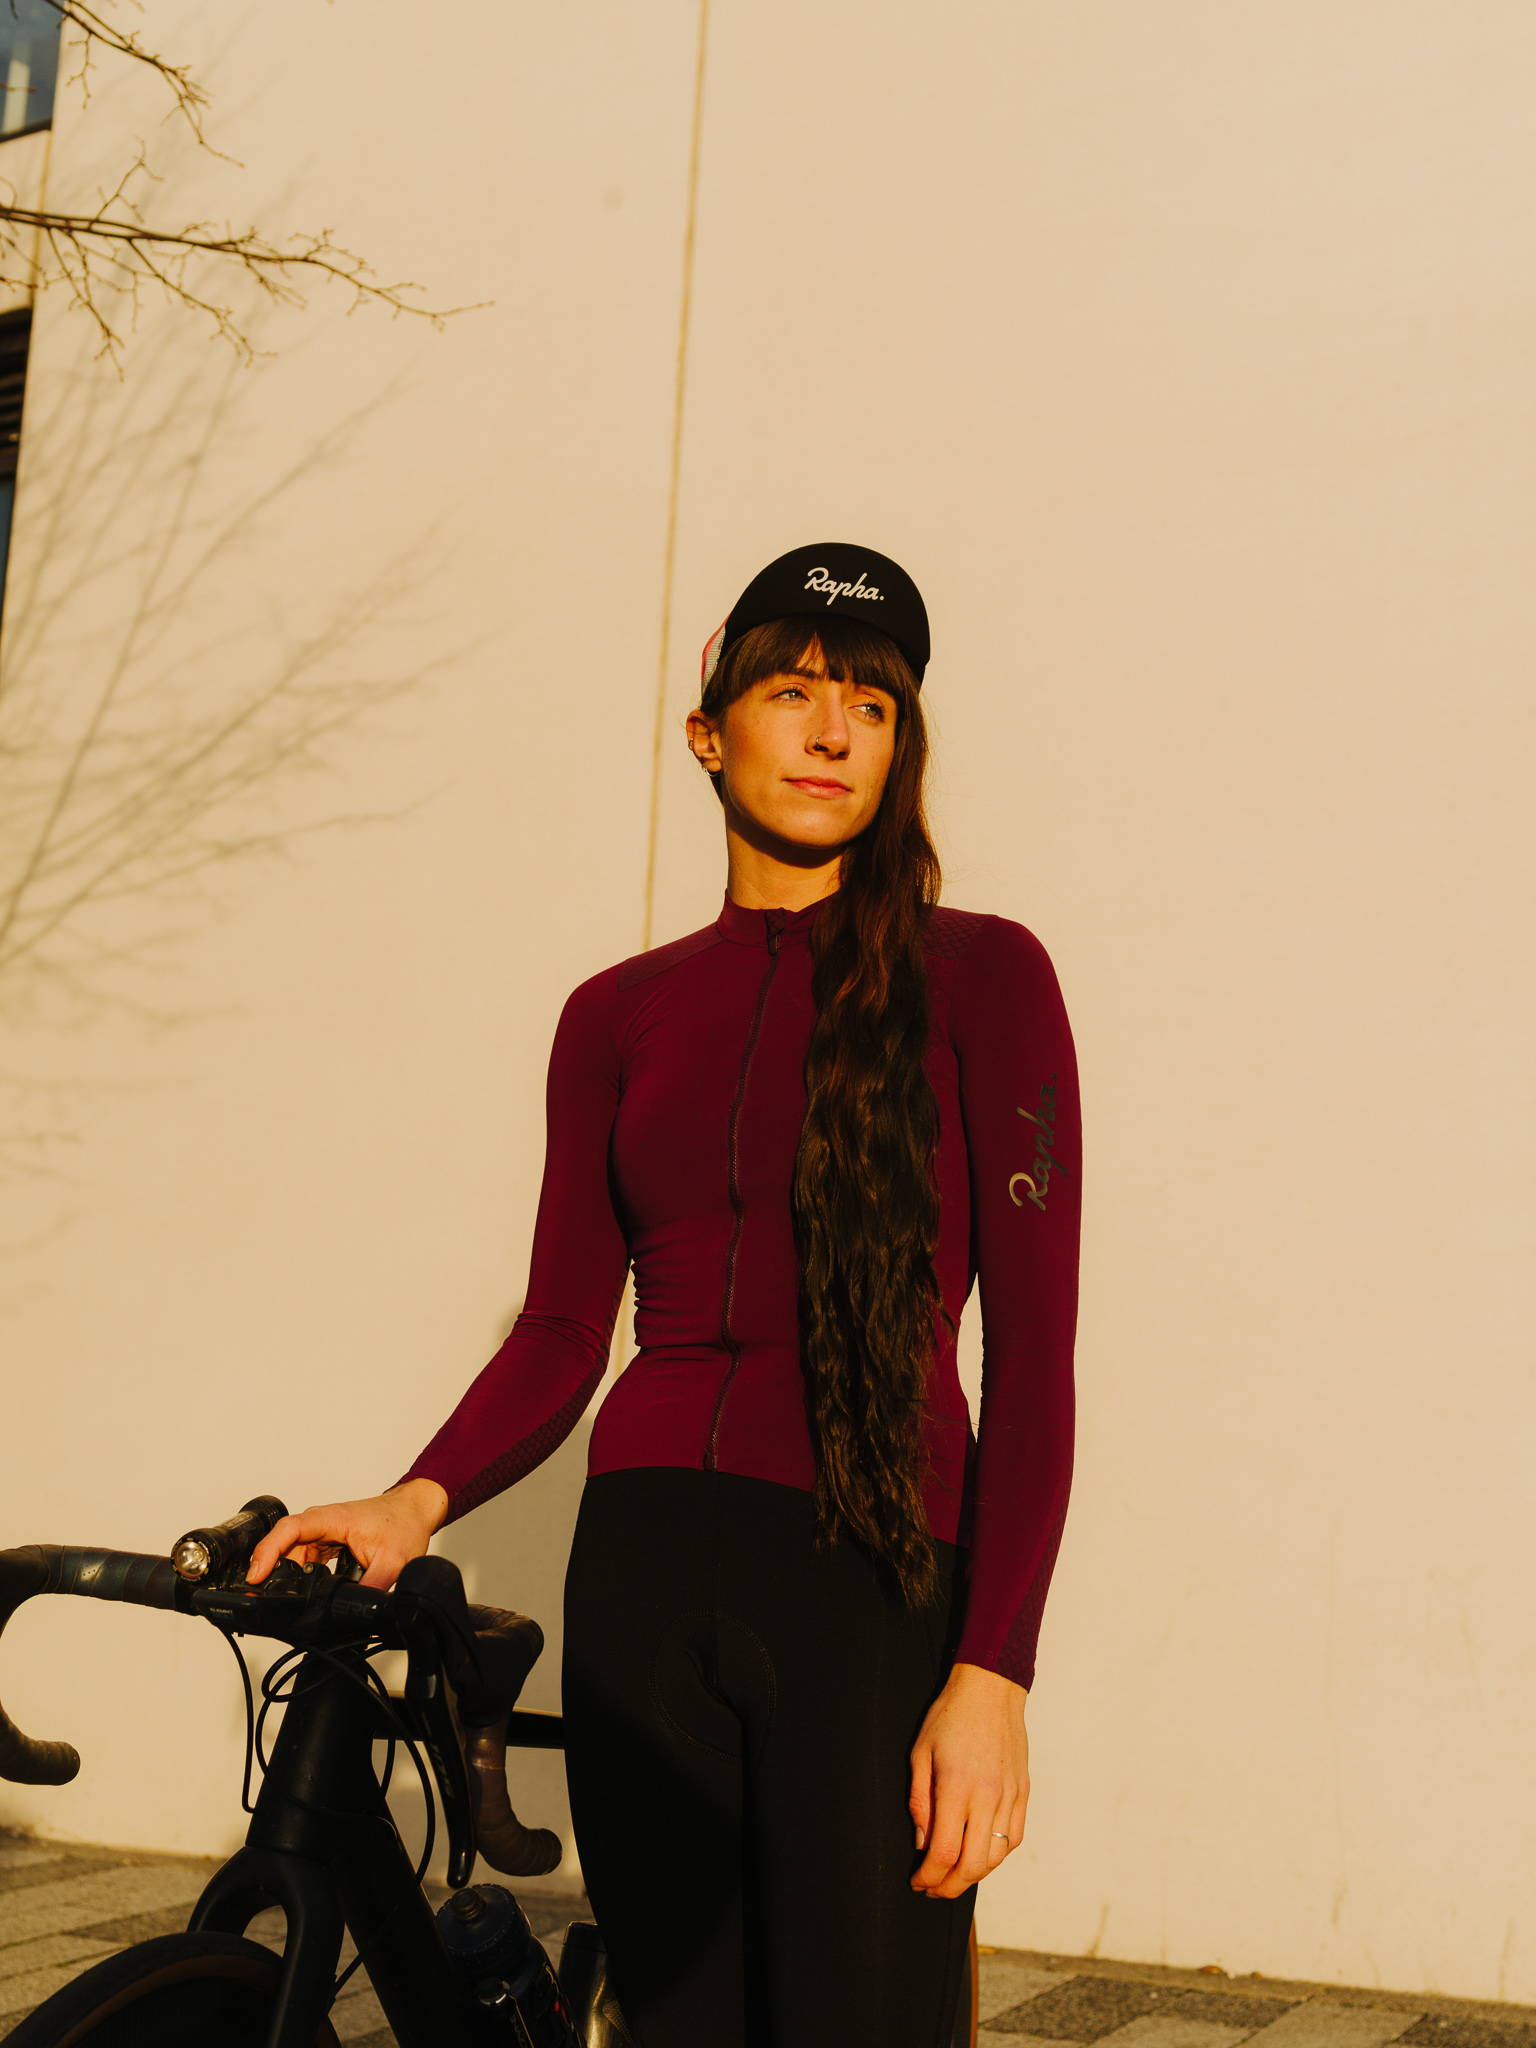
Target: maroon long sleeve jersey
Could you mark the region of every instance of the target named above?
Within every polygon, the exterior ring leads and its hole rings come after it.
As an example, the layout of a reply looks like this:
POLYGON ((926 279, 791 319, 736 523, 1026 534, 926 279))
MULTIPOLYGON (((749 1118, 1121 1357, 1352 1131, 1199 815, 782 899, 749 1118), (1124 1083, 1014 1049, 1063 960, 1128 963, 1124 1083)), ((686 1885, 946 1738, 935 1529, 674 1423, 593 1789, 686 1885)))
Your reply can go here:
MULTIPOLYGON (((809 929, 820 908, 748 910, 727 898, 714 924, 597 973, 572 992, 558 1022, 547 1079, 547 1150, 525 1302, 511 1333, 406 1475, 440 1482, 453 1520, 533 1470, 567 1437, 604 1377, 626 1272, 634 1267, 636 1352, 602 1401, 589 1439, 588 1474, 647 1465, 716 1469, 813 1491, 816 1467, 804 1394, 791 1188, 805 1105, 804 1064, 814 1017, 809 929)), ((982 1391, 974 1436, 951 1335, 940 1318, 926 1424, 932 1456, 925 1503, 931 1534, 963 1546, 963 1629, 955 1656, 1032 1686, 1044 1598, 1058 1552, 1071 1480, 1081 1187, 1080 1109, 1074 1043, 1051 958, 1030 930, 1006 918, 938 907, 925 941, 931 1018, 925 1065, 940 1109, 935 1171, 942 1209, 935 1264, 944 1303, 956 1325, 978 1279, 983 1331, 982 1391)))

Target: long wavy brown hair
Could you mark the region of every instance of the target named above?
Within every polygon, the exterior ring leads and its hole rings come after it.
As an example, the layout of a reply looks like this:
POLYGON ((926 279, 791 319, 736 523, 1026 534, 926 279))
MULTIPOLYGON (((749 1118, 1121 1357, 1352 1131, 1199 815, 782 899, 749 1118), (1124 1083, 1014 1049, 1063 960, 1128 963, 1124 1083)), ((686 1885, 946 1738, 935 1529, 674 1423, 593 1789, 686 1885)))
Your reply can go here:
POLYGON ((954 1330, 941 1299, 933 1261, 940 1214, 932 1164, 939 1110, 923 1064, 929 1017, 923 939, 942 876, 925 817, 926 732, 913 671, 887 634, 831 613, 824 621, 785 619, 754 627, 725 650, 698 706, 715 721, 754 683, 796 668, 818 646, 830 678, 887 691, 896 701, 894 752, 878 811, 868 827, 842 850, 839 887, 810 926, 816 1018, 805 1062, 807 1105, 797 1155, 793 1192, 807 1412, 817 1459, 816 1543, 825 1552, 843 1530, 886 1571, 909 1606, 926 1605, 938 1594, 937 1560, 923 1502, 929 1466, 924 1421, 939 1315, 954 1330))

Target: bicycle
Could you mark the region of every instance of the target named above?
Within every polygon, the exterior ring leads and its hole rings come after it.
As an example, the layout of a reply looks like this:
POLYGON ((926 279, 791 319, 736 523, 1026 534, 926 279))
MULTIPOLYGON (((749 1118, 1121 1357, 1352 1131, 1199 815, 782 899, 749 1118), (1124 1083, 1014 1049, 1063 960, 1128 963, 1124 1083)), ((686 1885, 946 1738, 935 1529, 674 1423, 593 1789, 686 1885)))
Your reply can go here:
MULTIPOLYGON (((348 1975, 364 1968, 400 2048, 636 2048, 609 1982, 601 1933, 592 1921, 572 1920, 553 1967, 512 1893, 495 1883, 470 1884, 477 1855, 506 1876, 547 1875, 564 1855, 554 1831, 524 1827, 509 1801, 507 1748, 564 1749, 563 1717, 515 1706, 545 1639, 536 1621, 516 1612, 469 1605, 458 1568, 442 1556, 412 1559, 388 1593, 361 1586, 359 1563, 342 1549, 331 1568, 283 1560, 259 1587, 243 1580, 252 1548, 288 1510, 273 1496, 259 1496, 226 1522, 188 1533, 166 1557, 53 1544, 0 1551, 0 1633, 23 1600, 45 1592, 100 1598, 202 1616, 231 1643, 246 1692, 247 1738, 242 1807, 251 1816, 246 1841, 206 1884, 183 1931, 139 1942, 90 1967, 12 2029, 11 2048, 334 2048, 329 2012, 348 1975), (421 1779, 427 1815, 426 1845, 414 1869, 386 1801, 397 1743, 407 1748, 421 1779), (264 1636, 289 1645, 265 1675, 259 1713, 236 1635, 264 1636), (421 1887, 437 1838, 434 1785, 447 1839, 448 1902, 434 1914, 421 1887), (273 1905, 285 1916, 281 1951, 246 1938, 251 1920, 273 1905), (390 1693, 369 1660, 391 1648, 407 1655, 404 1693, 390 1693), (265 1714, 278 1703, 286 1709, 270 1759, 261 1750, 265 1714), (357 1956, 338 1977, 341 1940, 350 1931, 357 1956), (377 1742, 388 1744, 382 1772, 373 1759, 377 1742), (261 1768, 260 1793, 250 1800, 254 1764, 261 1768)), ((0 1709, 0 1777, 37 1785, 69 1782, 81 1761, 71 1745, 27 1738, 0 1709)), ((978 1963, 974 1924, 951 2048, 976 2048, 978 1963)))

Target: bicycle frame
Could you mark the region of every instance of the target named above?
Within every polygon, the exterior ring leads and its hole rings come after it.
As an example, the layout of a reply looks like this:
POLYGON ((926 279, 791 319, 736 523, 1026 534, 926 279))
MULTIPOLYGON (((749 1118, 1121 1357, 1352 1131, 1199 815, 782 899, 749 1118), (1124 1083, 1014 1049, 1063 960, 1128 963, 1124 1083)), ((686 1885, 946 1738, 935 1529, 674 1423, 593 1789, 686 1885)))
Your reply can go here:
MULTIPOLYGON (((343 1933, 349 1931, 400 2048, 476 2048, 507 2037, 505 2025, 472 2004, 394 1823, 372 1752, 375 1741, 402 1737, 426 1758, 428 1798, 435 1792, 445 1823, 450 1889, 467 1886, 478 1850, 500 1872, 533 1874, 553 1868, 561 1847, 551 1830, 525 1829, 506 1799, 505 1746, 563 1748, 563 1718, 512 1707, 543 1638, 535 1622, 508 1611, 467 1606, 458 1570, 444 1559, 418 1558, 405 1567, 392 1594, 362 1589, 354 1559, 334 1576, 318 1567, 279 1566, 293 1583, 249 1589, 242 1578, 253 1510, 271 1521, 283 1504, 264 1496, 215 1530, 193 1533, 216 1551, 233 1530, 244 1533, 244 1548, 199 1586, 165 1558, 71 1546, 33 1546, 0 1552, 0 1630, 21 1601, 43 1593, 73 1594, 201 1615, 227 1636, 250 1634, 288 1642, 301 1652, 271 1758, 265 1767, 243 1847, 211 1878, 191 1912, 189 1932, 242 1937, 257 1914, 276 1905, 286 1921, 280 1973, 266 2048, 311 2048, 332 2006, 343 1933), (404 1649, 408 1660, 404 1698, 384 1693, 368 1662, 369 1647, 404 1649)), ((0 1711, 0 1773, 21 1783, 65 1783, 80 1767, 72 1745, 28 1738, 0 1711)))
POLYGON ((349 1930, 400 2048, 473 2048, 481 2037, 461 2015, 460 1996, 427 1903, 390 1814, 372 1758, 372 1742, 389 1731, 377 1701, 360 1682, 365 1659, 357 1652, 337 1651, 326 1657, 312 1651, 302 1660, 243 1846, 209 1882, 191 1913, 189 1928, 238 1934, 267 1906, 281 1906, 287 1923, 282 1984, 269 2048, 310 2048, 319 2022, 329 2012, 343 1931, 349 1930), (337 1667, 350 1657, 356 1676, 337 1667))
MULTIPOLYGON (((267 1635, 302 1651, 292 1686, 282 1694, 284 1717, 252 1813, 245 1843, 206 1884, 187 1922, 189 1933, 241 1938, 259 1913, 277 1906, 286 1925, 267 2048, 311 2048, 332 2008, 342 1937, 348 1931, 400 2048, 477 2048, 509 2038, 504 2021, 472 2005, 395 1825, 373 1757, 375 1741, 405 1735, 429 1760, 447 1831, 449 1888, 467 1886, 477 1850, 503 1874, 536 1875, 556 1867, 562 1847, 552 1830, 525 1828, 508 1804, 505 1748, 564 1749, 563 1717, 513 1705, 544 1638, 529 1616, 466 1604, 460 1574, 446 1559, 418 1558, 404 1568, 391 1594, 368 1592, 355 1582, 358 1568, 343 1552, 346 1575, 288 1566, 292 1585, 247 1589, 240 1556, 225 1560, 212 1584, 196 1587, 170 1559, 52 1544, 0 1551, 0 1631, 21 1602, 38 1594, 73 1594, 204 1616, 227 1634, 267 1635), (408 1652, 406 1696, 383 1694, 364 1652, 368 1645, 408 1652)), ((0 1709, 0 1775, 20 1783, 63 1784, 79 1770, 79 1755, 69 1743, 28 1738, 0 1709)), ((576 1958, 574 2000, 592 2039, 620 2037, 620 2018, 587 1946, 576 1958)), ((181 1540, 177 1556, 205 1536, 208 1554, 260 1508, 271 1527, 283 1504, 262 1495, 228 1523, 181 1540)), ((956 2021, 971 2044, 976 2040, 976 1938, 972 1924, 969 1994, 956 2021)), ((545 2020, 569 2032, 573 2015, 552 1982, 545 2020)))

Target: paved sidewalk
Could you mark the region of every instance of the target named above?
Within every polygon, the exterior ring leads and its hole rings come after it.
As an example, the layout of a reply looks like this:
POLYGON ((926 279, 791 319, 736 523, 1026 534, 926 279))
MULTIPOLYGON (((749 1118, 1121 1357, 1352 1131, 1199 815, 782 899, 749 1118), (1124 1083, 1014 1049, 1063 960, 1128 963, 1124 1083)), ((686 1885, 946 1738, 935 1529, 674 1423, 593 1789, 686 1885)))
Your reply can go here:
MULTIPOLYGON (((982 1952, 980 2048, 1237 2048, 1381 2048, 1390 2041, 1425 2048, 1536 2048, 1536 2008, 1246 1976, 1000 1949, 982 1952)), ((49 1843, 0 1832, 0 2036, 85 1966, 141 1938, 177 1930, 218 1861, 49 1843)), ((337 2035, 352 2048, 393 2048, 393 2038, 361 1971, 346 1987, 332 2014, 337 2035)), ((555 1959, 569 1921, 591 1917, 582 1896, 516 1887, 532 1925, 555 1959)), ((275 1912, 251 1924, 254 1938, 281 1939, 281 1916, 275 1912)), ((447 1894, 432 1886, 433 1904, 447 1894)))

